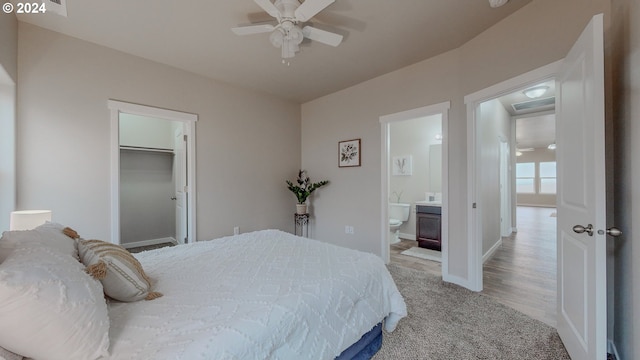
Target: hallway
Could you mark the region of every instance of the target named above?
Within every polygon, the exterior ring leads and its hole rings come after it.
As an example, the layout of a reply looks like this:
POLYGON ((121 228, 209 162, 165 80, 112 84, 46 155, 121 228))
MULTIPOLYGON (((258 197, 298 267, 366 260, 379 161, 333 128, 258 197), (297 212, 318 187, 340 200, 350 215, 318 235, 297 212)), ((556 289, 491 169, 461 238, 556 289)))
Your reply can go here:
POLYGON ((484 264, 483 275, 484 288, 483 293, 506 305, 516 309, 551 326, 556 327, 556 267, 556 208, 526 207, 517 207, 517 226, 518 232, 503 238, 503 244, 493 257, 484 264))

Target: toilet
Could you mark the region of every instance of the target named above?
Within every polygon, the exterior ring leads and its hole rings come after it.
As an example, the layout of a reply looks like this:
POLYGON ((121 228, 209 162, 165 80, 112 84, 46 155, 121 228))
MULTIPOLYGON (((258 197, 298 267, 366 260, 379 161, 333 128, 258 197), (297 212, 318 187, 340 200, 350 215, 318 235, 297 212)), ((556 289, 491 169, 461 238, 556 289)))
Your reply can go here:
POLYGON ((390 243, 393 244, 400 242, 399 235, 399 228, 403 223, 409 219, 410 209, 410 204, 400 203, 389 203, 389 226, 391 234, 390 243))

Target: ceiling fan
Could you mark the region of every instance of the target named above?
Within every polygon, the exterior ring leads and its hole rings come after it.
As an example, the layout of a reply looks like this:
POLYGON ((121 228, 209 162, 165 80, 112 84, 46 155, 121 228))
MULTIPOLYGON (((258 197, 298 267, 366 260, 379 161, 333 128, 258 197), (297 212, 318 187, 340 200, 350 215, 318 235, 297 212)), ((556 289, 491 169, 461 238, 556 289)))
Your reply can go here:
POLYGON ((299 44, 306 38, 336 47, 341 43, 344 36, 309 26, 300 27, 302 23, 306 22, 335 1, 336 0, 305 0, 301 4, 299 0, 276 0, 272 4, 271 0, 254 0, 257 4, 271 16, 277 18, 278 25, 267 24, 251 25, 231 28, 236 35, 247 35, 270 32, 269 40, 276 47, 281 48, 282 60, 294 57, 296 52, 299 51, 299 44))

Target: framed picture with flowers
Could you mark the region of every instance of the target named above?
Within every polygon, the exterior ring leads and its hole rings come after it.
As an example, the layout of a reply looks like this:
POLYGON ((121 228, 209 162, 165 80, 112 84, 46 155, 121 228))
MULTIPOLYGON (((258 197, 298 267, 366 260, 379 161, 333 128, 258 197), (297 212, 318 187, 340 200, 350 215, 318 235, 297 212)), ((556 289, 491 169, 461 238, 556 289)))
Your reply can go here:
POLYGON ((351 139, 353 140, 340 141, 338 146, 339 150, 339 167, 355 167, 360 166, 361 160, 361 151, 360 149, 361 139, 351 139))

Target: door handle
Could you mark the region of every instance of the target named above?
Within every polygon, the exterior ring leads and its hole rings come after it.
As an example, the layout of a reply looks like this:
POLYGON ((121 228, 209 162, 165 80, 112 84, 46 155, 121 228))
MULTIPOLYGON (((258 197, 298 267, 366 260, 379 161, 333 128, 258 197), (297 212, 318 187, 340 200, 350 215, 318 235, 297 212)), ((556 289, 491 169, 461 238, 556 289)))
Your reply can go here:
POLYGON ((592 224, 588 224, 586 227, 581 225, 576 225, 573 227, 573 231, 576 233, 580 234, 586 232, 589 236, 593 236, 593 228, 592 224))
POLYGON ((622 235, 622 231, 615 227, 610 227, 610 228, 605 231, 606 230, 598 230, 598 234, 600 235, 604 235, 605 233, 613 237, 617 237, 621 235, 622 235))
POLYGON ((173 196, 174 197, 170 197, 171 200, 177 200, 177 197, 173 196))

